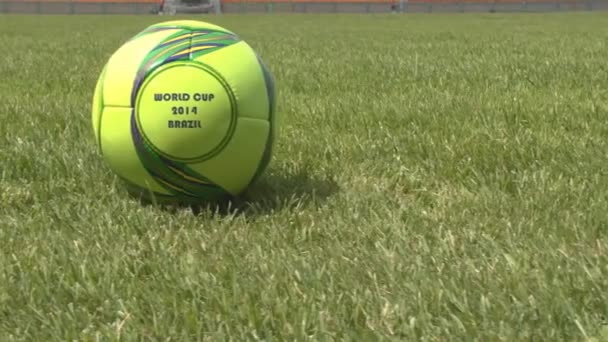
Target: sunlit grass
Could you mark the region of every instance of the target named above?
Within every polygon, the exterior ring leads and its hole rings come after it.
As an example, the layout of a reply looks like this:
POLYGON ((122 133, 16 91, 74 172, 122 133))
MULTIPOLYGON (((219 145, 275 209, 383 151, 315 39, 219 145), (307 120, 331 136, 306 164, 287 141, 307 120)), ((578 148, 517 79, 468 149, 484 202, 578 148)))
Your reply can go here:
POLYGON ((1 16, 0 124, 0 340, 93 340, 100 338, 171 340, 279 339, 422 340, 578 340, 593 337, 608 339, 608 30, 606 14, 558 14, 554 15, 484 15, 354 16, 314 15, 199 17, 235 31, 258 51, 276 78, 281 126, 276 152, 264 178, 229 209, 169 210, 142 204, 131 198, 97 153, 89 119, 94 86, 104 62, 124 41, 147 26, 168 17, 88 16, 1 16))

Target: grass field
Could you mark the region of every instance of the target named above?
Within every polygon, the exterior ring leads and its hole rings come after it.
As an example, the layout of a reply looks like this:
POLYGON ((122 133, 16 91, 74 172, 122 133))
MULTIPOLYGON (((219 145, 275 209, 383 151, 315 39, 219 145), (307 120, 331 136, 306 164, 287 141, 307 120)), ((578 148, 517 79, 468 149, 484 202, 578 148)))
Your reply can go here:
POLYGON ((226 210, 163 209, 131 199, 97 152, 89 114, 94 86, 104 62, 126 39, 163 17, 122 17, 0 16, 0 301, 0 340, 224 340, 228 339, 301 340, 527 340, 608 341, 608 14, 513 15, 309 16, 300 15, 202 17, 235 31, 260 53, 277 80, 281 130, 271 167, 260 182, 226 210))

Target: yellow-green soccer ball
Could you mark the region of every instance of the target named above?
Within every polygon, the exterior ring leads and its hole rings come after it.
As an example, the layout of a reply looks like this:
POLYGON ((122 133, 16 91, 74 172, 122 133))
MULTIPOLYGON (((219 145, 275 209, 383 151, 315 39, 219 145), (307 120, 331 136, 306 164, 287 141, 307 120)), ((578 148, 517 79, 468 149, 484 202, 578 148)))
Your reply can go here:
POLYGON ((126 182, 130 191, 146 198, 162 201, 198 202, 202 200, 216 200, 240 194, 259 177, 269 163, 276 134, 275 93, 273 78, 254 50, 234 33, 215 25, 198 21, 169 21, 150 26, 125 43, 112 55, 101 73, 96 86, 92 110, 92 120, 95 136, 103 158, 114 172, 126 182))

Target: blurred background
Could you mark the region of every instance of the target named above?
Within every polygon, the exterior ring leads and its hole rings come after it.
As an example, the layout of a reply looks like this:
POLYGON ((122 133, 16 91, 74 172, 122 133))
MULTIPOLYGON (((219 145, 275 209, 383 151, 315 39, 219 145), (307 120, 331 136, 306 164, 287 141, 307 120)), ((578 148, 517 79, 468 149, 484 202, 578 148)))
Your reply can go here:
POLYGON ((201 13, 290 13, 371 13, 444 12, 544 12, 567 11, 593 11, 608 10, 608 0, 0 0, 0 13, 81 14, 152 14, 165 15, 201 13))

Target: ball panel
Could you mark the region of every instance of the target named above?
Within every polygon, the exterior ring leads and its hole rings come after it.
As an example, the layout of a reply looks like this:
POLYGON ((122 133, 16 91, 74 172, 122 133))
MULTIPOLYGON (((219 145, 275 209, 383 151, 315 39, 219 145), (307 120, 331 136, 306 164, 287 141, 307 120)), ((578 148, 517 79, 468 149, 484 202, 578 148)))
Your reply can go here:
POLYGON ((192 169, 204 175, 233 195, 238 195, 249 184, 257 169, 265 149, 270 127, 268 121, 248 118, 239 118, 233 138, 227 145, 222 152, 211 159, 204 162, 191 165, 192 169))
POLYGON ((156 182, 146 170, 140 160, 134 146, 131 134, 131 108, 109 107, 105 106, 103 110, 100 127, 101 131, 100 146, 104 158, 112 170, 121 177, 138 186, 151 189, 152 191, 167 195, 172 194, 167 189, 156 182))
POLYGON ((278 130, 275 111, 276 111, 276 99, 274 79, 263 62, 259 60, 260 65, 261 65, 265 81, 270 106, 269 111, 269 123, 270 127, 265 149, 262 158, 250 183, 251 184, 257 181, 261 175, 266 169, 270 162, 274 148, 274 143, 278 130))
POLYGON ((100 130, 101 116, 103 109, 104 104, 103 101, 103 88, 102 86, 105 74, 105 65, 96 83, 93 99, 91 111, 92 111, 92 124, 94 133, 95 141, 99 143, 100 134, 100 130))
POLYGON ((237 43, 241 41, 239 38, 231 34, 221 32, 204 30, 197 31, 192 31, 191 42, 191 46, 189 52, 191 61, 205 54, 209 54, 218 50, 237 43))
POLYGON ((236 122, 236 114, 235 101, 228 87, 219 75, 197 63, 187 62, 173 62, 160 67, 147 77, 139 92, 136 104, 137 121, 139 130, 152 148, 165 157, 180 161, 201 161, 207 159, 220 152, 232 135, 236 122))
POLYGON ((192 59, 210 66, 223 76, 230 86, 237 100, 237 104, 239 117, 262 119, 268 120, 269 116, 269 104, 263 72, 258 60, 257 56, 250 46, 243 41, 237 43, 223 48, 212 53, 203 55, 192 59))
POLYGON ((184 195, 174 194, 168 195, 152 191, 149 189, 143 188, 138 185, 131 183, 129 180, 119 177, 125 184, 128 192, 134 196, 149 201, 163 204, 172 204, 176 203, 193 204, 199 203, 203 200, 208 201, 214 201, 223 200, 229 198, 231 195, 219 188, 213 188, 206 192, 203 196, 199 197, 183 196, 184 195))
POLYGON ((174 20, 170 21, 167 21, 149 26, 146 30, 155 29, 160 28, 173 27, 185 28, 193 30, 200 29, 206 29, 234 34, 234 33, 224 28, 210 23, 192 20, 174 20))
POLYGON ((145 35, 130 41, 120 47, 110 58, 107 65, 106 76, 103 83, 104 92, 103 97, 104 105, 111 106, 131 106, 131 93, 138 70, 149 52, 156 47, 158 43, 180 30, 165 30, 145 35))
MULTIPOLYGON (((177 163, 160 158, 160 163, 152 164, 145 162, 145 166, 148 172, 152 173, 155 180, 167 188, 175 198, 195 200, 199 199, 215 199, 219 197, 225 197, 228 192, 204 176, 194 170, 188 164, 177 163)), ((144 155, 140 154, 140 159, 149 158, 151 155, 144 155)))

